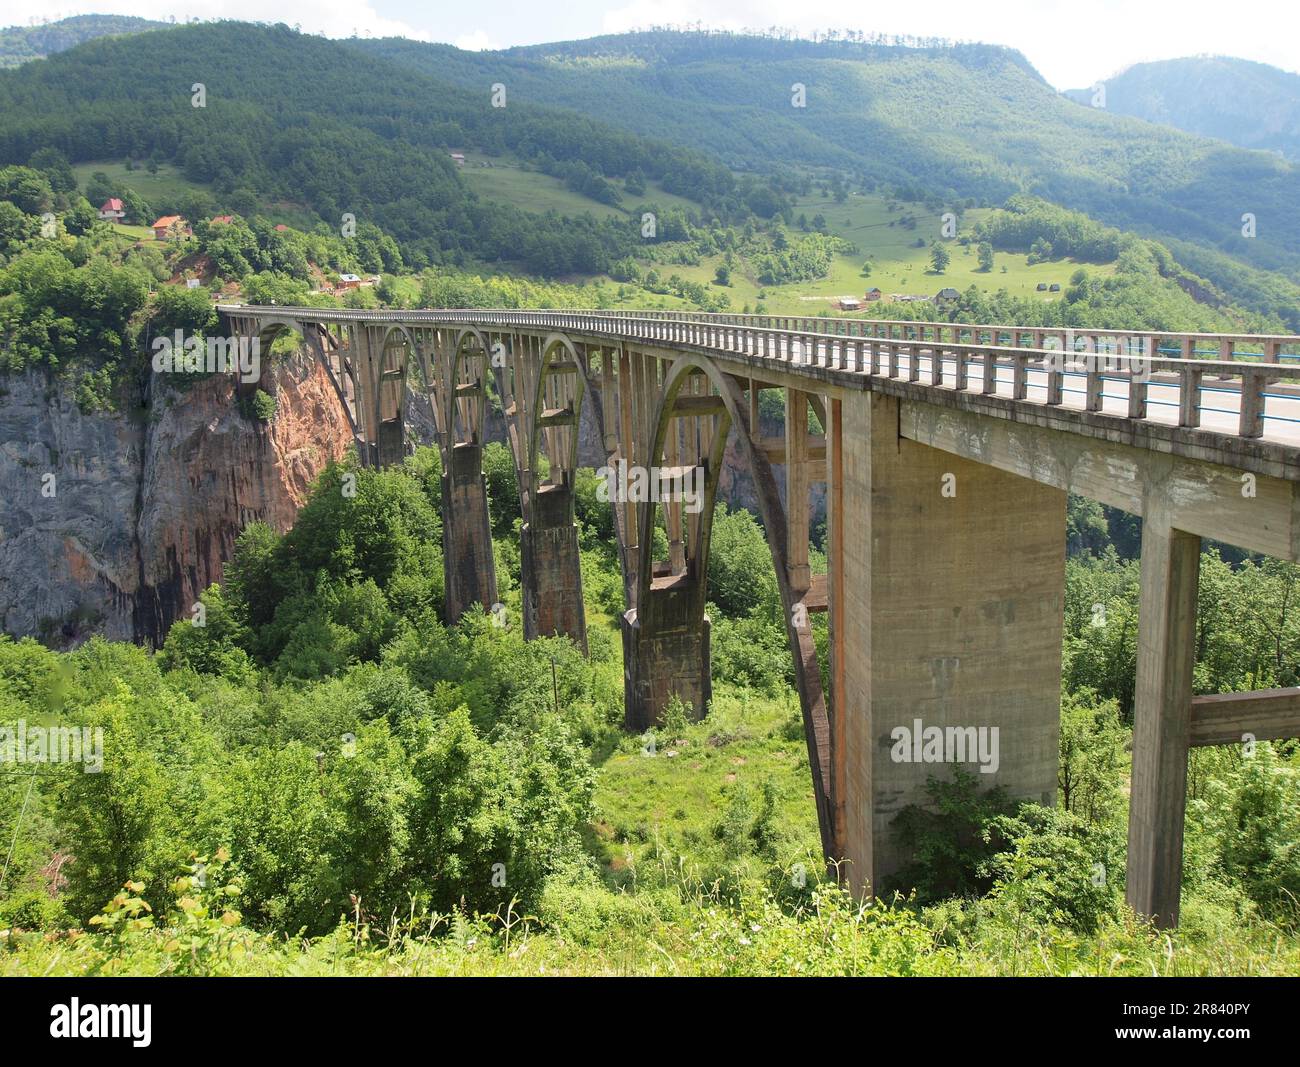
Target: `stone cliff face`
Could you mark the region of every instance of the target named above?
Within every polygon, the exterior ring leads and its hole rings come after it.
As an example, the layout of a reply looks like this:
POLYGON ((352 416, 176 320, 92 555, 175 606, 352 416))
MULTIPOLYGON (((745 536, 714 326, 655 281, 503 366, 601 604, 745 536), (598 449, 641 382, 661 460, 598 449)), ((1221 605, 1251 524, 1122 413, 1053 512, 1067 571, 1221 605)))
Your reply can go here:
MULTIPOLYGON (((232 378, 217 375, 183 390, 155 376, 143 392, 117 414, 82 414, 75 401, 73 385, 41 370, 0 378, 0 628, 14 636, 33 635, 57 647, 69 647, 98 632, 111 639, 160 643, 172 622, 189 614, 201 591, 221 577, 240 530, 257 519, 283 531, 291 525, 314 479, 329 460, 341 458, 353 444, 348 422, 323 369, 304 352, 271 368, 261 386, 278 398, 272 422, 258 423, 240 411, 232 378)), ((725 455, 718 496, 730 506, 758 509, 752 479, 732 434, 725 455)), ((433 420, 427 397, 410 394, 406 414, 408 442, 433 443, 433 420)), ((606 462, 587 403, 580 424, 580 462, 596 468, 606 462)), ((505 421, 489 408, 486 439, 505 441, 505 421)), ((824 487, 817 486, 812 503, 814 523, 824 511, 824 487)), ((763 433, 779 435, 781 426, 764 424, 763 433)))
POLYGON ((71 384, 38 370, 6 378, 0 398, 0 626, 13 635, 33 635, 65 648, 98 631, 111 638, 159 643, 173 620, 189 613, 202 589, 219 580, 240 529, 257 519, 286 530, 305 498, 310 483, 329 460, 341 457, 353 443, 346 419, 321 366, 303 354, 271 368, 261 386, 277 398, 277 414, 266 424, 241 414, 232 378, 218 375, 181 390, 154 377, 147 386, 147 406, 122 403, 123 414, 83 414, 78 409, 71 384))

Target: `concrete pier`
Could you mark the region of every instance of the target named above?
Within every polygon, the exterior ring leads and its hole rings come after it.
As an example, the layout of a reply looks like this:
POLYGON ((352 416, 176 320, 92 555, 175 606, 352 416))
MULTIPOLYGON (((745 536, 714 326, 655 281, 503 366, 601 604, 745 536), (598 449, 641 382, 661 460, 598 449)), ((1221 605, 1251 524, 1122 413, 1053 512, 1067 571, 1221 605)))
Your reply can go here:
POLYGON ((441 487, 444 546, 444 564, 446 619, 453 624, 474 607, 487 612, 497 600, 495 569, 486 487, 482 471, 482 450, 477 444, 461 443, 450 449, 450 463, 443 473, 441 487))
POLYGON ((915 761, 911 744, 899 761, 895 728, 958 727, 969 744, 961 767, 974 773, 980 787, 1002 786, 1013 796, 1051 805, 1056 791, 1065 547, 1065 493, 898 437, 898 400, 876 393, 842 406, 843 533, 832 595, 842 601, 843 692, 837 702, 833 732, 843 747, 844 854, 853 886, 879 889, 908 858, 899 848, 891 822, 909 804, 927 805, 926 780, 951 778, 952 762, 915 761), (980 737, 997 752, 996 769, 985 773, 977 759, 980 737))
POLYGON ((567 635, 586 653, 587 648, 584 603, 577 526, 573 516, 572 490, 567 485, 541 485, 532 498, 528 522, 521 528, 522 575, 525 636, 531 638, 541 636, 567 635))

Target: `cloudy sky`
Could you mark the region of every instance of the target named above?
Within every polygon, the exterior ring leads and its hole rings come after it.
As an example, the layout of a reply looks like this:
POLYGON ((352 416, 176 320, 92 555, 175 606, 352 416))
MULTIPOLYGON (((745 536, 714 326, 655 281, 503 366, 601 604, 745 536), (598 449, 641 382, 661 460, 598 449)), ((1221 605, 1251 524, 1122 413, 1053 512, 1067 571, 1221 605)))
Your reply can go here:
POLYGON ((578 38, 648 26, 694 24, 733 29, 779 26, 806 32, 831 28, 994 42, 1018 48, 1058 88, 1084 87, 1138 61, 1211 53, 1233 55, 1300 72, 1300 4, 1290 0, 1122 0, 926 0, 922 3, 870 4, 857 0, 566 0, 486 0, 471 4, 439 0, 260 0, 9 0, 0 22, 18 24, 88 12, 128 14, 160 19, 229 18, 284 22, 326 36, 393 35, 451 43, 468 48, 496 48, 578 38))

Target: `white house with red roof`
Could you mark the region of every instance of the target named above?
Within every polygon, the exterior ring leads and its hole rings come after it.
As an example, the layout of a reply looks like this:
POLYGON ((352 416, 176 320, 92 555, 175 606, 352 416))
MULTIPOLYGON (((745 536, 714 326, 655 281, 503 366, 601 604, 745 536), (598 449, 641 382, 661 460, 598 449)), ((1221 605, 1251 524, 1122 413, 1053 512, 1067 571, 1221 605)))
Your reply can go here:
POLYGON ((120 198, 108 198, 98 211, 98 217, 102 220, 106 220, 114 222, 121 222, 125 215, 124 205, 120 198))

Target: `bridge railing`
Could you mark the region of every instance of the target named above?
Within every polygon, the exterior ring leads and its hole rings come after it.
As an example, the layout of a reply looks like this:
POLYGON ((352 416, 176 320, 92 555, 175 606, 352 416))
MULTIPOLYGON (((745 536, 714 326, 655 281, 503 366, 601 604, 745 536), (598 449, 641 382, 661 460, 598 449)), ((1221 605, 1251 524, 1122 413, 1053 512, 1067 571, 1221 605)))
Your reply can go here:
POLYGON ((856 318, 841 316, 779 316, 756 314, 592 309, 585 313, 654 318, 700 320, 819 333, 900 340, 979 343, 1032 348, 1072 348, 1077 351, 1117 352, 1150 344, 1159 354, 1181 358, 1205 358, 1228 361, 1282 362, 1288 360, 1300 362, 1300 334, 1258 334, 1105 329, 1089 327, 1054 327, 933 321, 856 318))
MULTIPOLYGON (((608 318, 629 327, 635 335, 834 370, 849 371, 939 386, 950 383, 958 392, 970 389, 971 367, 979 368, 981 395, 1009 395, 1012 400, 1031 401, 1030 391, 1043 395, 1032 399, 1050 406, 1065 406, 1067 392, 1082 394, 1082 410, 1102 413, 1107 399, 1123 401, 1128 419, 1148 419, 1152 405, 1176 407, 1179 427, 1200 428, 1204 411, 1237 416, 1237 436, 1252 438, 1263 436, 1266 419, 1300 420, 1266 413, 1270 395, 1279 400, 1300 400, 1295 394, 1270 394, 1268 388, 1285 379, 1300 380, 1300 367, 1271 362, 1240 362, 1227 369, 1220 361, 1167 357, 1138 353, 1091 348, 1072 351, 956 341, 908 340, 730 324, 722 318, 702 322, 684 317, 644 318, 619 313, 608 318), (1235 394, 1236 408, 1224 408, 1207 402, 1219 394, 1235 394), (1122 382, 1123 394, 1107 394, 1106 382, 1122 382), (1081 380, 1082 388, 1067 387, 1068 379, 1081 380), (1003 370, 1009 371, 1009 381, 1000 377, 1003 370)), ((580 329, 605 316, 603 312, 572 317, 571 328, 580 329)), ((825 320, 809 319, 808 326, 820 326, 825 320)))
MULTIPOLYGON (((778 316, 695 316, 671 312, 492 310, 371 311, 311 308, 251 308, 222 306, 223 312, 298 317, 307 321, 397 321, 413 324, 461 324, 489 328, 531 327, 624 339, 650 340, 768 361, 794 369, 812 368, 971 391, 973 373, 981 395, 1137 419, 1149 419, 1152 407, 1177 408, 1176 426, 1200 428, 1205 412, 1235 417, 1237 437, 1263 437, 1267 420, 1300 424, 1300 391, 1278 384, 1300 378, 1300 365, 1261 360, 1232 362, 1158 355, 1150 333, 1144 344, 1111 351, 1097 345, 1073 350, 1052 346, 1025 347, 982 341, 959 341, 965 326, 940 323, 954 339, 890 337, 875 333, 834 332, 817 328, 867 320, 788 319, 778 316), (778 326, 752 324, 753 318, 782 324, 778 326), (1270 410, 1270 399, 1275 409, 1285 405, 1290 414, 1270 410), (1216 407, 1213 401, 1235 403, 1235 407, 1216 407), (1122 391, 1106 392, 1108 383, 1122 391), (1066 399, 1082 395, 1081 404, 1066 399)), ((1016 334, 1052 333, 1035 328, 1009 328, 1016 334)), ((1207 427, 1219 433, 1229 432, 1220 426, 1207 427)))

